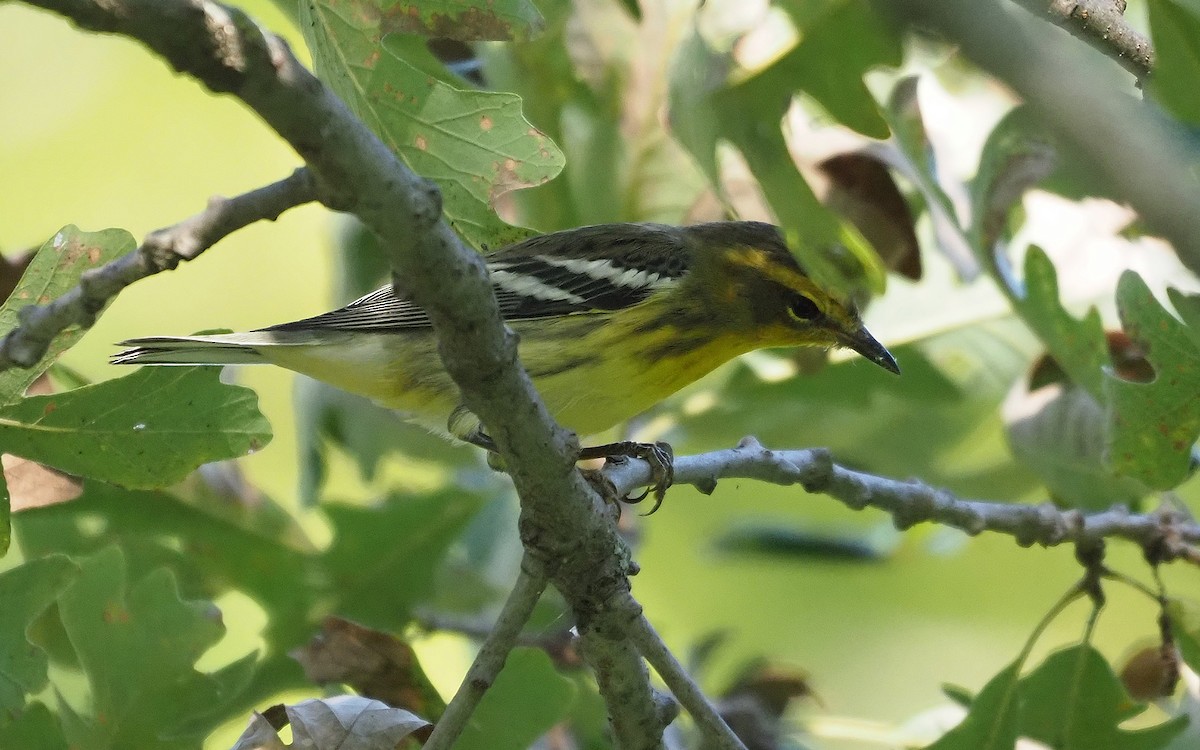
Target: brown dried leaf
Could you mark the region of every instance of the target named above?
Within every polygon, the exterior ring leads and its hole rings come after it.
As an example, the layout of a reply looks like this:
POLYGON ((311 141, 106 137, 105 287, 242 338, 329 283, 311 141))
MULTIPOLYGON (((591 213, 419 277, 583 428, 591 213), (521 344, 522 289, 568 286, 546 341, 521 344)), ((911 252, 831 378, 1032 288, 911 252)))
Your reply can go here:
POLYGON ((412 649, 407 643, 391 634, 365 627, 351 621, 331 616, 324 620, 321 633, 304 646, 291 652, 291 656, 300 663, 309 679, 319 684, 334 682, 347 684, 364 696, 377 699, 392 706, 404 708, 434 720, 441 716, 446 706, 426 677, 412 649))
POLYGON ((818 196, 825 206, 851 222, 875 249, 888 269, 914 280, 920 280, 922 270, 919 244, 915 234, 915 219, 886 165, 876 157, 863 152, 847 152, 827 158, 816 165, 817 170, 826 178, 823 185, 813 184, 818 196))

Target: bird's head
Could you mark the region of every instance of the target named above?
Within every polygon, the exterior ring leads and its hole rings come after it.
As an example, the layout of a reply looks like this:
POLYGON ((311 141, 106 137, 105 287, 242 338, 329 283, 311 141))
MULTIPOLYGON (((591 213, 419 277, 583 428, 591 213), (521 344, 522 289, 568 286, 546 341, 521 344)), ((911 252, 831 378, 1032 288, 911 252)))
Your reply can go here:
POLYGON ((792 346, 849 347, 877 365, 898 374, 900 369, 890 352, 871 335, 863 324, 855 306, 837 298, 814 282, 798 264, 776 227, 758 222, 724 222, 688 227, 694 250, 693 274, 720 274, 717 283, 697 284, 695 288, 711 295, 708 304, 727 329, 745 332, 755 337, 754 347, 792 346))

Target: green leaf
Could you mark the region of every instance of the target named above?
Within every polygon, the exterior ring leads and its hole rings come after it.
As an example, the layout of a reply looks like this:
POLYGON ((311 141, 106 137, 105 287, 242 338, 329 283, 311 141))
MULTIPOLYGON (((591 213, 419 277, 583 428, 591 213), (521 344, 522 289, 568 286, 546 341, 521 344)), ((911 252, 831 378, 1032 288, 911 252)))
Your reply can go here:
POLYGON ((1093 750, 1097 748, 1120 748, 1124 750, 1155 750, 1164 746, 1187 726, 1187 716, 1179 716, 1150 728, 1134 731, 1122 730, 1119 725, 1144 711, 1145 705, 1134 702, 1125 691, 1119 679, 1100 653, 1086 643, 1051 654, 1038 668, 1021 680, 1020 688, 1022 701, 1021 734, 1060 750, 1093 750))
POLYGON ((323 14, 337 14, 346 24, 377 26, 382 34, 401 33, 437 38, 448 38, 463 41, 482 41, 525 40, 537 34, 543 26, 542 18, 536 6, 528 0, 322 0, 320 4, 323 14))
MULTIPOLYGON (((1128 477, 1117 476, 1105 460, 1107 449, 1106 429, 1108 418, 1105 408, 1083 389, 1071 384, 1047 386, 1055 389, 1047 399, 1041 391, 1022 395, 1028 405, 1036 405, 1036 411, 1006 424, 1010 446, 1015 456, 1044 482, 1059 506, 1099 511, 1107 509, 1118 503, 1133 508, 1150 491, 1143 483, 1128 477)), ((1005 406, 1016 404, 1014 395, 1005 406)))
MULTIPOLYGON (((527 117, 572 155, 560 178, 539 187, 511 194, 519 212, 531 225, 551 230, 628 219, 622 212, 622 182, 628 173, 620 165, 627 144, 620 130, 620 108, 627 105, 626 89, 608 85, 594 92, 586 83, 588 67, 602 67, 609 80, 632 80, 627 70, 620 69, 617 62, 605 59, 590 60, 579 66, 570 54, 581 46, 580 31, 589 39, 634 39, 628 15, 614 5, 595 5, 588 8, 585 19, 568 0, 557 0, 540 5, 547 22, 547 30, 534 41, 511 45, 487 45, 478 49, 486 80, 493 89, 520 94, 527 117)), ((613 56, 620 56, 621 45, 610 48, 613 56)))
POLYGON ((573 683, 558 673, 548 655, 541 649, 517 648, 509 654, 504 667, 474 712, 470 722, 455 746, 456 750, 522 750, 529 747, 562 718, 573 701, 576 691, 573 683))
POLYGON ((2 471, 0 471, 0 558, 4 557, 10 548, 11 540, 11 495, 8 488, 7 479, 2 471))
POLYGON ((57 717, 42 702, 35 702, 25 706, 20 712, 14 712, 8 722, 0 722, 0 747, 9 748, 36 748, 40 750, 68 750, 68 745, 64 737, 57 717))
POLYGON ((18 710, 25 702, 25 695, 40 692, 47 684, 47 656, 41 649, 32 645, 25 634, 29 626, 54 600, 62 589, 69 585, 78 573, 78 568, 64 555, 53 555, 27 562, 0 575, 0 602, 4 603, 0 610, 0 720, 5 712, 18 710))
POLYGON ((200 367, 192 368, 144 368, 125 377, 58 394, 28 398, 0 409, 0 449, 75 474, 104 480, 132 488, 152 488, 172 484, 203 463, 240 456, 263 447, 271 439, 270 427, 257 408, 257 396, 249 389, 220 383, 218 368, 200 367))
MULTIPOLYGON (((110 229, 97 232, 83 232, 71 224, 60 230, 38 250, 11 295, 0 309, 0 333, 17 327, 19 310, 32 304, 43 304, 57 298, 76 285, 83 272, 102 265, 135 249, 137 243, 128 232, 120 229, 110 229)), ((0 404, 13 403, 21 398, 30 384, 49 367, 58 356, 82 337, 84 330, 73 326, 51 340, 47 353, 32 368, 16 368, 0 373, 0 404)))
POLYGON ((380 463, 390 456, 401 455, 423 461, 430 461, 448 469, 477 465, 473 448, 438 439, 421 427, 405 421, 393 411, 382 408, 367 399, 310 379, 299 379, 295 387, 295 399, 298 448, 301 458, 299 499, 307 506, 316 506, 324 482, 326 466, 325 453, 330 443, 341 448, 354 459, 364 480, 373 480, 380 463))
POLYGON ((967 715, 962 722, 929 746, 927 750, 1010 750, 1015 747, 1018 735, 1019 702, 1017 698, 1017 676, 1019 665, 1015 663, 1009 665, 988 682, 971 704, 967 715))
POLYGON ((1111 366, 1103 326, 1098 312, 1092 307, 1081 320, 1072 316, 1060 305, 1056 271, 1052 263, 1041 248, 1034 246, 1028 250, 1025 262, 1023 295, 1009 295, 1014 309, 1045 345, 1049 353, 1073 381, 1100 402, 1104 400, 1104 368, 1111 366))
POLYGON ((1050 175, 1057 165, 1057 152, 1032 111, 1024 107, 1017 107, 1008 113, 990 133, 982 151, 977 172, 969 187, 971 202, 971 225, 968 229, 968 237, 980 261, 991 273, 1006 294, 1013 295, 1019 287, 1011 277, 1006 258, 999 254, 1004 249, 996 244, 1003 237, 1011 210, 1018 203, 1027 189, 1050 175))
POLYGON ((195 670, 194 664, 199 657, 223 637, 224 629, 219 612, 209 602, 185 602, 180 599, 172 573, 160 568, 132 584, 127 581, 125 560, 120 550, 112 546, 81 562, 81 575, 59 598, 59 614, 90 685, 92 715, 71 731, 69 738, 75 746, 88 747, 175 748, 198 743, 204 736, 203 729, 186 727, 190 720, 229 700, 230 683, 195 670))
POLYGON ((412 607, 431 595, 435 576, 449 545, 457 539, 484 501, 481 496, 460 490, 419 495, 393 495, 382 507, 368 509, 329 504, 326 509, 336 536, 322 559, 332 577, 330 592, 339 598, 338 612, 346 617, 380 629, 396 628, 408 621, 412 607))
MULTIPOLYGON (((864 83, 863 76, 872 68, 882 66, 898 67, 903 62, 903 47, 895 26, 884 22, 865 0, 846 0, 835 4, 825 13, 803 25, 801 42, 763 74, 776 79, 775 85, 782 89, 790 86, 807 93, 819 102, 842 124, 873 138, 886 139, 890 135, 889 126, 880 112, 880 107, 864 83)), ((788 6, 790 11, 796 7, 793 3, 788 6)))
MULTIPOLYGON (((1198 335, 1162 308, 1140 276, 1128 270, 1120 279, 1117 291, 1118 308, 1125 332, 1148 349, 1147 357, 1155 372, 1155 379, 1148 383, 1128 382, 1108 373, 1105 384, 1113 412, 1109 427, 1110 462, 1118 473, 1136 478, 1156 489, 1168 489, 1176 486, 1187 477, 1190 469, 1192 447, 1200 433, 1200 350, 1194 338, 1198 335)), ((1194 303, 1179 295, 1174 296, 1183 301, 1190 317, 1194 314, 1194 303)))
POLYGON ((1200 672, 1200 604, 1194 601, 1184 600, 1174 600, 1170 602, 1168 610, 1182 659, 1193 671, 1200 672))
POLYGON ((1174 0, 1148 0, 1147 6, 1156 61, 1153 75, 1149 79, 1149 91, 1159 103, 1181 120, 1192 125, 1200 125, 1200 99, 1196 95, 1197 85, 1200 81, 1200 17, 1194 5, 1190 8, 1174 0))
MULTIPOLYGON (((286 653, 310 638, 323 603, 328 601, 327 578, 316 566, 311 543, 298 538, 294 528, 270 519, 284 513, 269 497, 257 496, 250 502, 229 496, 203 499, 186 487, 174 486, 171 492, 133 492, 97 482, 87 482, 84 495, 70 503, 26 510, 14 518, 21 549, 28 557, 62 551, 76 557, 90 556, 112 545, 123 551, 129 578, 137 580, 164 566, 172 571, 185 598, 213 599, 233 589, 257 601, 269 616, 261 635, 265 649, 251 689, 260 696, 307 684, 300 670, 286 653)), ((70 649, 55 641, 46 645, 57 654, 70 649)))
POLYGON ((398 56, 403 43, 383 39, 391 29, 389 17, 351 0, 306 0, 301 7, 301 27, 312 51, 318 73, 415 173, 435 181, 443 191, 443 206, 447 219, 471 244, 496 247, 508 244, 523 233, 499 220, 490 209, 495 199, 507 191, 540 184, 559 174, 565 160, 557 146, 522 117, 520 98, 512 94, 458 89, 426 73, 398 56))
POLYGON ((782 122, 796 88, 786 76, 769 71, 732 86, 727 79, 732 71, 731 54, 712 49, 695 28, 690 37, 682 43, 671 72, 668 101, 670 125, 675 138, 692 154, 709 180, 719 191, 721 183, 716 154, 718 143, 727 140, 739 149, 783 228, 790 246, 813 278, 826 287, 848 293, 856 289, 882 290, 884 273, 880 261, 860 235, 823 207, 793 161, 782 130, 782 122))

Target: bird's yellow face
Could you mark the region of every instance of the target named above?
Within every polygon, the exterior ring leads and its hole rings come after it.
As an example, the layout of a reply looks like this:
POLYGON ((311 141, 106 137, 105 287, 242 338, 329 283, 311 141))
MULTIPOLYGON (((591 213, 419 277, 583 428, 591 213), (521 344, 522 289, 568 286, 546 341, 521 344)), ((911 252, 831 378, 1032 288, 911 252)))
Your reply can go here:
POLYGON ((761 247, 742 245, 714 256, 717 267, 705 270, 726 275, 726 283, 718 286, 724 299, 714 300, 714 306, 731 312, 726 324, 753 334, 759 347, 790 346, 847 347, 855 350, 874 363, 895 373, 899 370, 890 353, 868 333, 854 307, 835 298, 812 281, 801 269, 781 241, 777 246, 761 247))

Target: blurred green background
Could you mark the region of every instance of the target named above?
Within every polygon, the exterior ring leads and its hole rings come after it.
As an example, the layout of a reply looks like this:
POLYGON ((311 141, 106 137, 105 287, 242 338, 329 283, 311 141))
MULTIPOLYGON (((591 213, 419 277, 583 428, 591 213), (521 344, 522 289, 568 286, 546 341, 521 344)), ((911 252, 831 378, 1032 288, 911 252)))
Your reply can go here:
MULTIPOLYGON (((719 687, 747 659, 763 656, 807 673, 820 702, 802 709, 803 716, 899 723, 947 702, 940 690, 944 682, 977 688, 1017 654, 1033 626, 1080 573, 1071 549, 1022 549, 1006 536, 966 537, 954 531, 924 527, 899 534, 881 512, 851 512, 830 499, 748 481, 724 481, 711 496, 676 487, 656 516, 632 519, 640 536, 634 592, 670 645, 683 655, 716 631, 728 639, 701 676, 709 687, 719 687), (834 540, 843 554, 815 551, 814 539, 834 540)), ((0 15, 0 249, 7 254, 35 247, 68 222, 89 230, 121 226, 137 237, 197 212, 211 194, 235 194, 283 177, 299 164, 295 155, 235 100, 211 95, 128 40, 77 32, 54 16, 3 3, 0 15)), ((858 361, 837 364, 807 379, 766 382, 757 375, 773 364, 768 356, 733 364, 676 398, 664 417, 645 426, 672 439, 679 454, 727 446, 750 432, 772 447, 831 445, 837 458, 897 477, 915 476, 984 499, 1040 503, 1046 495, 1032 476, 1012 463, 997 406, 1039 350, 1030 334, 1008 317, 986 278, 965 289, 934 259, 923 283, 892 281, 887 296, 867 313, 868 326, 894 347, 906 377, 897 380, 858 361), (910 342, 917 312, 949 321, 910 342)), ((137 284, 123 294, 63 362, 97 381, 122 374, 105 362, 120 339, 216 328, 247 329, 319 313, 330 306, 339 218, 311 205, 237 233, 194 262, 137 284)), ((243 368, 236 380, 255 389, 276 433, 270 447, 240 461, 252 482, 292 510, 319 543, 328 539, 319 512, 299 506, 292 375, 269 368, 243 368)), ((1156 636, 1155 611, 1140 595, 1113 585, 1095 643, 1113 660, 1156 636)), ((366 502, 384 486, 429 484, 431 478, 389 469, 373 482, 360 479, 351 458, 335 452, 324 497, 366 502)), ((421 641, 427 669, 439 689, 454 688, 469 652, 462 640, 442 635, 421 641)), ((255 648, 255 615, 249 602, 221 602, 231 634, 219 649, 231 659, 255 648)), ((1081 637, 1086 612, 1081 604, 1053 623, 1034 656, 1081 637)), ((286 35, 303 57, 304 43, 270 2, 244 2, 243 7, 266 27, 286 35)), ((1138 549, 1113 543, 1111 565, 1146 578, 1138 549)), ((1164 570, 1172 591, 1200 593, 1193 570, 1164 570)), ((868 747, 861 738, 829 742, 829 747, 868 747)), ((1182 492, 1195 502, 1194 480, 1182 492)))

